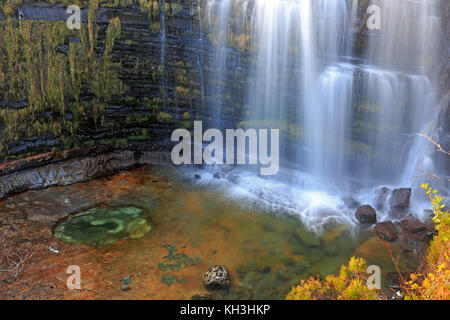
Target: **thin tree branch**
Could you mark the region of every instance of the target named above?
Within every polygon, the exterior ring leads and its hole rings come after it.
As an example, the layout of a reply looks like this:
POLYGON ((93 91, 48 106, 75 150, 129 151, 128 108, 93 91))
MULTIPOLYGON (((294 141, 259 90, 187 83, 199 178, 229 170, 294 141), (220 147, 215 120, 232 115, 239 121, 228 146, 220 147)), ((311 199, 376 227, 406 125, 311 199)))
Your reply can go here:
POLYGON ((450 155, 450 151, 448 151, 444 150, 440 144, 435 141, 424 132, 423 131, 420 135, 420 133, 416 134, 416 135, 424 137, 430 141, 437 149, 436 151, 439 152, 449 155, 450 155))

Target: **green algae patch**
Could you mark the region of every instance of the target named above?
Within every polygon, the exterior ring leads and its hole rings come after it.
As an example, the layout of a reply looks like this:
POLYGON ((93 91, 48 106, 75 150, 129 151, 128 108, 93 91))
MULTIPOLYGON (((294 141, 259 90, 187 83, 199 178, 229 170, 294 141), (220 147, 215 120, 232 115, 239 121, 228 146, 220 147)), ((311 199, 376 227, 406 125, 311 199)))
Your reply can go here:
POLYGON ((202 262, 201 257, 195 257, 193 258, 189 257, 184 253, 178 253, 176 246, 168 244, 162 245, 168 250, 168 254, 165 256, 163 258, 175 263, 169 264, 159 262, 158 265, 160 271, 164 271, 171 270, 169 271, 181 270, 188 266, 194 266, 202 262))
POLYGON ((84 244, 94 246, 104 246, 123 239, 137 239, 142 237, 150 231, 151 227, 147 219, 151 217, 150 213, 136 207, 122 207, 118 208, 94 208, 72 216, 68 219, 57 226, 54 233, 55 237, 69 244, 84 244))

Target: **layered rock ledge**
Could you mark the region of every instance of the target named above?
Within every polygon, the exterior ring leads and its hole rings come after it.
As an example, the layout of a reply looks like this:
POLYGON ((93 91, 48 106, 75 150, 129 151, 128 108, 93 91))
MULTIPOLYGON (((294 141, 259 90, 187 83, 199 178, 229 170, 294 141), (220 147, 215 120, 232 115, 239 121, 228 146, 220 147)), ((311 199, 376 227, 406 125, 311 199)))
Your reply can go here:
MULTIPOLYGON (((0 177, 0 199, 6 198, 9 195, 30 190, 34 190, 43 189, 52 186, 64 186, 93 179, 102 176, 144 164, 168 163, 170 160, 170 153, 146 151, 145 152, 133 151, 114 151, 103 154, 98 154, 74 159, 55 163, 51 163, 35 168, 11 172, 0 177)), ((47 160, 53 156, 50 154, 45 154, 38 157, 29 158, 29 162, 22 160, 15 164, 4 165, 0 170, 6 171, 22 166, 32 165, 47 160)))

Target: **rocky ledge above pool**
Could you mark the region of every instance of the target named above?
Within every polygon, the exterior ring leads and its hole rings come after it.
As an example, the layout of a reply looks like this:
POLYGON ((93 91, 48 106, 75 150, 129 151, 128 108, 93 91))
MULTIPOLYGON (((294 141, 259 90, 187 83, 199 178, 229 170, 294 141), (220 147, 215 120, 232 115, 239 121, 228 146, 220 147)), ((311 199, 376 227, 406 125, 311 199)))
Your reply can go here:
MULTIPOLYGON (((23 170, 20 171, 20 167, 24 167, 27 163, 18 165, 19 170, 0 176, 0 200, 12 194, 30 190, 34 190, 43 189, 52 186, 63 186, 92 179, 115 172, 115 171, 128 169, 138 165, 157 163, 168 161, 166 152, 113 151, 108 153, 83 157, 71 160, 43 165, 39 167, 23 170)), ((33 162, 40 161, 34 157, 33 162)), ((46 162, 46 159, 41 160, 46 162)))

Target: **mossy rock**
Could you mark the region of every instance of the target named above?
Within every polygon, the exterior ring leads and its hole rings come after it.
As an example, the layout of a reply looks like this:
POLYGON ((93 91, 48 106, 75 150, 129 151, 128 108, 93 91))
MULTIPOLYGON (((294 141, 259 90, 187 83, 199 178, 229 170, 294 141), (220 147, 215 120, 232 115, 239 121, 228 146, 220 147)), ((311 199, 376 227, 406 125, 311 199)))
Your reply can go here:
POLYGON ((135 207, 121 207, 119 208, 94 208, 72 216, 68 219, 57 226, 54 233, 55 237, 67 243, 74 244, 84 244, 94 246, 104 246, 123 239, 137 239, 142 237, 151 230, 148 220, 150 213, 135 207))

